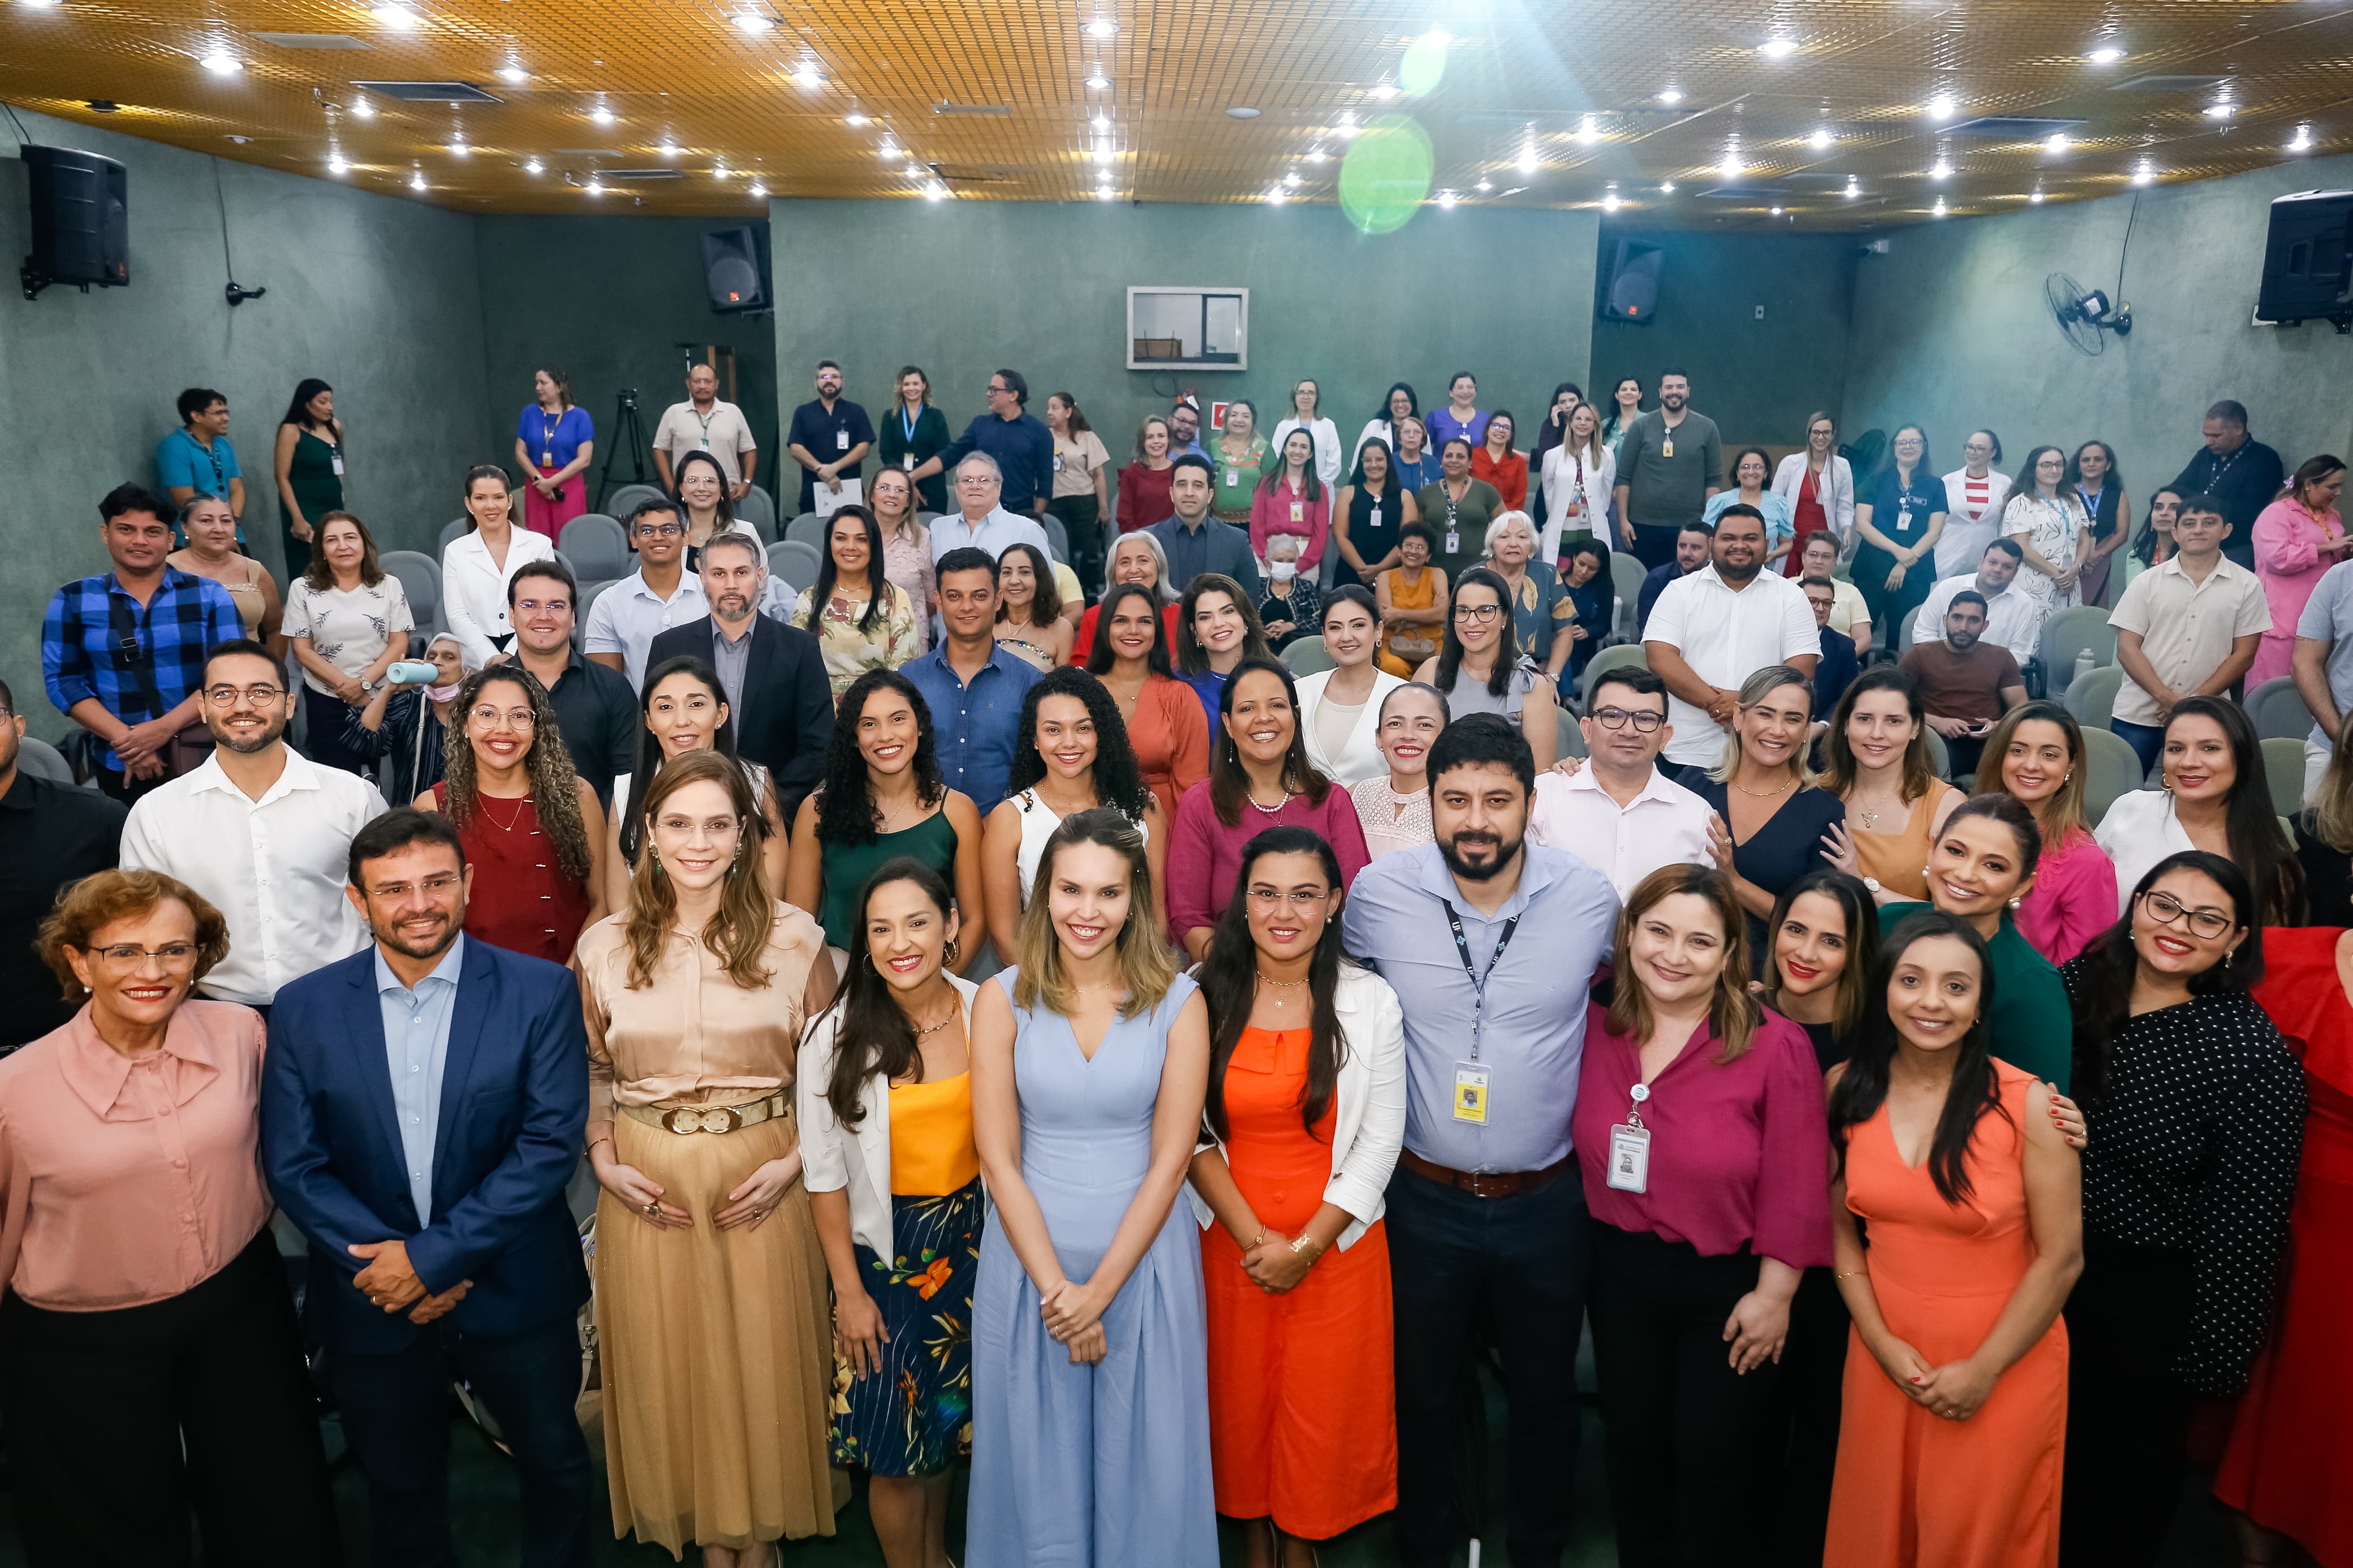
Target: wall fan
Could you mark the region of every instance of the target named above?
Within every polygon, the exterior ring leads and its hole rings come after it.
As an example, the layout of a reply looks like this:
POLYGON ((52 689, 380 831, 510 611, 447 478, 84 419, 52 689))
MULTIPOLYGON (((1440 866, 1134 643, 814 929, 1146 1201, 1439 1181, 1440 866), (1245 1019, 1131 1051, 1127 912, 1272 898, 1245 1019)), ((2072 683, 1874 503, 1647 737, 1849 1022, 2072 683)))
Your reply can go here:
POLYGON ((2128 336, 2132 324, 2130 306, 2114 304, 2105 291, 2085 288, 2067 274, 2054 272, 2046 277, 2044 298, 2058 329, 2074 349, 2090 357, 2104 353, 2108 331, 2128 336))

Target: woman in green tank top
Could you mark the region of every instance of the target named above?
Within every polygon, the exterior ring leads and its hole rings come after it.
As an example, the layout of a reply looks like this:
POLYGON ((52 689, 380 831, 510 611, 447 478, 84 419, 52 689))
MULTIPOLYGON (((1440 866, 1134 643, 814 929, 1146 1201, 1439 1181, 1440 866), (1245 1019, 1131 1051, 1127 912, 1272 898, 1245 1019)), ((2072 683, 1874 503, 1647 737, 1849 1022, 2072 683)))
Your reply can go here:
POLYGON ((895 670, 875 668, 853 680, 839 700, 822 785, 802 802, 792 830, 785 892, 786 902, 816 915, 831 946, 847 951, 864 883, 882 864, 900 857, 913 858, 950 880, 966 937, 961 951, 950 954, 948 964, 961 973, 973 963, 987 929, 982 906, 982 824, 971 798, 945 786, 938 765, 932 718, 916 687, 895 670))
POLYGON ((281 506, 288 581, 299 579, 307 573, 319 521, 329 512, 343 509, 343 431, 334 415, 332 389, 322 379, 306 378, 299 384, 277 434, 273 467, 281 506))

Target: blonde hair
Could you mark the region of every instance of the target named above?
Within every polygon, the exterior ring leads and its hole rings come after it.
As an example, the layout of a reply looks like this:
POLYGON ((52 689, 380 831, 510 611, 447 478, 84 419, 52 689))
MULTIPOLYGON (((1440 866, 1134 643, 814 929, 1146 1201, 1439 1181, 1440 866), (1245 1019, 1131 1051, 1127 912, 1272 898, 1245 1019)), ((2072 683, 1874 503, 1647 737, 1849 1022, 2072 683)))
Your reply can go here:
POLYGON ((2310 829, 2324 842, 2341 854, 2353 848, 2353 723, 2340 725, 2325 773, 2306 816, 2310 829))
POLYGON ((1050 893, 1059 853, 1077 844, 1096 844, 1117 851, 1129 862, 1129 913, 1115 941, 1116 960, 1125 994, 1118 1012, 1129 1019, 1152 1010, 1166 996, 1177 973, 1175 959, 1156 921, 1156 900, 1142 831, 1114 808, 1099 807, 1075 813, 1064 819, 1047 842, 1019 927, 1018 969, 1012 994, 1015 1006, 1068 1016, 1073 1009, 1076 994, 1065 975, 1059 938, 1050 909, 1050 893))
POLYGON ((1616 926, 1614 968, 1619 978, 1606 1020, 1611 1033, 1641 1042, 1655 1026, 1649 996, 1637 979, 1630 953, 1630 938, 1641 918, 1672 896, 1689 893, 1709 903, 1719 920, 1725 957, 1710 999, 1709 1022, 1722 1039, 1722 1047, 1713 1059, 1716 1065, 1727 1064, 1747 1052, 1762 1019, 1762 1006, 1748 989, 1748 945, 1746 916, 1735 896, 1729 878, 1713 867, 1678 864, 1657 868, 1635 886, 1620 910, 1616 926))
MULTIPOLYGON (((1808 693, 1810 716, 1812 705, 1812 689, 1810 679, 1793 667, 1774 664, 1752 673, 1739 689, 1736 704, 1742 713, 1761 702, 1773 692, 1793 684, 1808 693)), ((1744 758, 1737 722, 1727 728, 1725 750, 1717 763, 1706 774, 1714 783, 1727 784, 1736 775, 1744 758)), ((1808 763, 1810 742, 1794 746, 1786 767, 1800 790, 1817 786, 1817 781, 1808 763)))
MULTIPOLYGON (((765 989, 773 976, 763 960, 776 921, 776 907, 764 881, 761 852, 766 822, 754 799, 744 769, 735 757, 715 750, 684 752, 664 762, 645 791, 642 808, 648 841, 630 879, 624 928, 630 952, 626 986, 633 991, 649 984, 676 922, 676 892, 652 842, 652 826, 665 801, 689 784, 711 781, 724 789, 740 827, 737 852, 725 873, 720 907, 702 931, 702 944, 720 959, 730 981, 744 990, 765 989)), ((786 1006, 797 1009, 799 998, 789 998, 786 1006)))
MULTIPOLYGON (((2007 753, 2020 728, 2031 721, 2051 722, 2062 731, 2070 753, 2066 776, 2038 816, 2044 845, 2052 851, 2072 841, 2092 837, 2086 807, 2088 761, 2081 726, 2062 704, 2038 700, 2010 710, 1986 737, 1975 788, 1978 792, 2012 795, 2006 773, 2007 753), (1985 780, 1982 772, 1989 763, 1996 770, 1993 781, 1985 780)), ((2353 790, 2348 790, 2341 806, 2346 845, 2353 848, 2353 790)))

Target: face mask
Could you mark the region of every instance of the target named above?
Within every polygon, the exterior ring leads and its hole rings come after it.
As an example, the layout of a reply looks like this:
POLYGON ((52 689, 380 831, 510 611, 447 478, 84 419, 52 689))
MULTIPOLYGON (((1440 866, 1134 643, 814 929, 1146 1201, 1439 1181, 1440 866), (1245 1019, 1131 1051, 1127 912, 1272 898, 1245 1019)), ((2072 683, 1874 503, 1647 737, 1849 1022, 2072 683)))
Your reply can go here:
POLYGON ((1270 567, 1270 574, 1273 581, 1285 582, 1294 579, 1297 573, 1297 563, 1285 561, 1272 563, 1270 567))
POLYGON ((447 686, 428 686, 423 689, 427 697, 437 704, 448 702, 455 699, 463 682, 454 682, 447 686))

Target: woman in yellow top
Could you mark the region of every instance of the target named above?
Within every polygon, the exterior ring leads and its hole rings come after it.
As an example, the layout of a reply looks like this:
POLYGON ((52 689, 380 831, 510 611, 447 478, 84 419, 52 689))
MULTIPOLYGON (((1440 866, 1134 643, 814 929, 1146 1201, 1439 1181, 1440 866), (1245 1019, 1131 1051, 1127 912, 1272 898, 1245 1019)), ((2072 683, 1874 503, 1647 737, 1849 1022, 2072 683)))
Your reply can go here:
POLYGON ((858 677, 873 668, 897 668, 923 650, 910 595, 884 575, 885 546, 880 522, 865 506, 854 504, 839 508, 830 518, 827 552, 815 584, 801 594, 793 613, 793 623, 818 637, 830 687, 836 700, 858 677))
POLYGON ((595 1295, 604 1363, 605 1439, 615 1529, 681 1553, 690 1538, 702 1547, 704 1568, 771 1568, 777 1540, 830 1533, 849 1489, 830 1468, 828 1433, 832 1367, 825 1267, 804 1184, 792 1089, 800 1026, 830 1001, 834 975, 815 921, 769 896, 761 869, 762 818, 740 764, 717 751, 695 751, 668 761, 648 788, 649 844, 630 880, 628 907, 585 932, 575 954, 589 1041, 591 1091, 586 1146, 599 1184, 595 1295))
POLYGON ((841 994, 812 1026, 801 1048, 797 1099, 805 1133, 805 1176, 834 1290, 837 1331, 833 1460, 868 1469, 870 1510, 888 1568, 929 1568, 944 1562, 950 1463, 971 1449, 971 1304, 985 1211, 972 1114, 967 1035, 976 986, 946 969, 960 937, 952 892, 936 871, 910 857, 884 863, 864 887, 841 994))
POLYGON ((1377 664, 1387 672, 1409 680, 1422 663, 1438 654, 1451 605, 1446 571, 1430 563, 1437 535, 1429 524, 1415 520, 1400 527, 1398 546, 1402 564, 1377 574, 1375 587, 1383 628, 1377 664))

